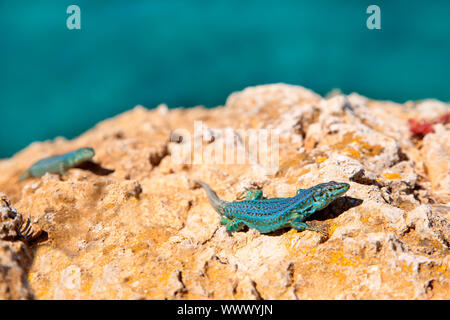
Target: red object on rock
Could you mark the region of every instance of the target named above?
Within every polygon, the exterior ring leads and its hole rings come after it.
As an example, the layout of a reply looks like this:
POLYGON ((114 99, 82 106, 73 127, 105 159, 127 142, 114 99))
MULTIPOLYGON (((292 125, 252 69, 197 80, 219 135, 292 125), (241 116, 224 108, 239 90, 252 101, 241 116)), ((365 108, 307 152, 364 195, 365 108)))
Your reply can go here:
POLYGON ((410 119, 408 120, 409 128, 410 132, 415 135, 422 137, 429 133, 434 133, 433 125, 436 124, 440 123, 447 124, 450 120, 450 112, 448 112, 437 119, 435 120, 424 120, 418 121, 414 119, 410 119))

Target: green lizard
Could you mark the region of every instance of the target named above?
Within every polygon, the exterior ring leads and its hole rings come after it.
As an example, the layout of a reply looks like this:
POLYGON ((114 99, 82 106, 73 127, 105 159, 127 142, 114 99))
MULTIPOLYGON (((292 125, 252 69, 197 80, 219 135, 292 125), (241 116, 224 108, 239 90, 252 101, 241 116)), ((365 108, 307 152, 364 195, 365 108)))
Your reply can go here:
POLYGON ((36 178, 44 176, 47 172, 50 173, 57 173, 61 175, 65 175, 68 169, 78 166, 83 163, 92 159, 95 155, 95 151, 91 148, 82 148, 62 155, 49 157, 41 160, 32 165, 27 171, 25 171, 19 179, 19 181, 25 180, 31 177, 36 177, 36 178))

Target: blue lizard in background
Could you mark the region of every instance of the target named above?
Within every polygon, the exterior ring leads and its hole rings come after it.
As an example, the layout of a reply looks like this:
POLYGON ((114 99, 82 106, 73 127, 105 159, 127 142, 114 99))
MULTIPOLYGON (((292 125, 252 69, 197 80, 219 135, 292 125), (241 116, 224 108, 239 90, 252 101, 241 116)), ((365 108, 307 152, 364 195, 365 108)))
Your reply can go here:
POLYGON ((44 176, 47 172, 50 173, 58 173, 61 175, 65 175, 68 169, 78 166, 83 163, 92 159, 95 155, 94 149, 90 148, 82 148, 62 155, 49 157, 41 160, 32 165, 27 171, 25 171, 19 179, 19 181, 25 180, 31 177, 36 177, 36 178, 44 176))

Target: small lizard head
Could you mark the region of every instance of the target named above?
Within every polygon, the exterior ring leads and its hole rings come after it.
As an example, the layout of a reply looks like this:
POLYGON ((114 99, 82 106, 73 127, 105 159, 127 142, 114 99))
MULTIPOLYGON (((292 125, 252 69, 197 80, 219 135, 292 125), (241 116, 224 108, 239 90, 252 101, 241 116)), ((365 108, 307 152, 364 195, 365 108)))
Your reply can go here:
POLYGON ((93 148, 82 148, 78 150, 77 151, 78 156, 79 154, 79 158, 81 158, 87 160, 91 159, 95 156, 95 152, 93 148))
POLYGON ((312 192, 311 197, 316 205, 317 209, 319 210, 326 207, 326 206, 339 197, 346 193, 350 186, 348 183, 344 183, 332 181, 320 184, 312 188, 312 192))
POLYGON ((69 166, 70 167, 74 167, 92 159, 95 155, 95 153, 94 149, 90 148, 81 148, 68 154, 67 153, 68 157, 65 161, 65 164, 69 166))

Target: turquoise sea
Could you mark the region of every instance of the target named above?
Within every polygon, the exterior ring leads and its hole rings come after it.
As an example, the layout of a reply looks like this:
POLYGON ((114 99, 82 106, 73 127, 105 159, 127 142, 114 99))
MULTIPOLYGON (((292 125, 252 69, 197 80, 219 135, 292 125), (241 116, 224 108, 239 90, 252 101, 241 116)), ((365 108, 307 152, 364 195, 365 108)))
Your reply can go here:
POLYGON ((73 138, 102 120, 141 104, 150 109, 164 102, 170 107, 202 105, 212 107, 223 104, 230 93, 254 85, 279 82, 302 85, 323 95, 337 87, 347 94, 354 91, 372 98, 398 101, 433 98, 450 101, 450 1, 377 1, 351 0, 337 1, 213 0, 209 1, 191 0, 112 0, 104 1, 82 0, 0 0, 0 158, 9 157, 32 142, 62 136, 73 138), (77 4, 81 11, 81 30, 69 30, 66 25, 67 6, 77 4), (377 4, 381 11, 381 30, 368 30, 366 7, 377 4))

